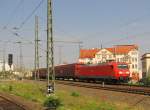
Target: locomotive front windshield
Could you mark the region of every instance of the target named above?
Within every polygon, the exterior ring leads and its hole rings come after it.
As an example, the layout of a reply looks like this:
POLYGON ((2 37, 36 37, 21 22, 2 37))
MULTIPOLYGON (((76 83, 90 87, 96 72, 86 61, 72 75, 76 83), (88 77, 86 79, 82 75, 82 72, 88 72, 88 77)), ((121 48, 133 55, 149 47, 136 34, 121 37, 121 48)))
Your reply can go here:
POLYGON ((120 69, 128 69, 128 65, 124 64, 119 64, 118 67, 120 69))

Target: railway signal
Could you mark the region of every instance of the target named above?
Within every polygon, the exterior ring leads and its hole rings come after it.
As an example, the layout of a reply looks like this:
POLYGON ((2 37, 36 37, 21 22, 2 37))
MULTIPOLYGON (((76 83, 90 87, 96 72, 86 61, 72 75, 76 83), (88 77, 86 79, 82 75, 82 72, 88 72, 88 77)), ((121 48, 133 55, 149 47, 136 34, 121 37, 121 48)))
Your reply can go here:
POLYGON ((10 67, 10 69, 13 63, 13 54, 8 54, 8 63, 10 67))

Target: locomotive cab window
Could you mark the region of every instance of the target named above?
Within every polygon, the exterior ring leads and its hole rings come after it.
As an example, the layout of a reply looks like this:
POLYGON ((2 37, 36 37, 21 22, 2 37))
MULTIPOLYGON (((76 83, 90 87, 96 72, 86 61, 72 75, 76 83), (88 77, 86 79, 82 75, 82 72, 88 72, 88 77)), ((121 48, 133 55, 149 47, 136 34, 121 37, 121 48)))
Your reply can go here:
POLYGON ((128 65, 124 64, 119 64, 118 67, 120 69, 128 69, 128 65))

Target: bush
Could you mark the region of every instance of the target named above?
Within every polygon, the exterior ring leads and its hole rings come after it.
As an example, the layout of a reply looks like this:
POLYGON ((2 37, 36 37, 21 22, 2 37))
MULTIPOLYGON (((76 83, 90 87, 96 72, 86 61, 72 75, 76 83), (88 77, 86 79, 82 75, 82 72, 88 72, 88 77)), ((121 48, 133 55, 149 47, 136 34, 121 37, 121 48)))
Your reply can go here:
POLYGON ((150 77, 142 79, 142 81, 144 84, 145 85, 150 85, 150 77))
POLYGON ((78 97, 80 96, 80 94, 76 92, 72 92, 71 95, 71 96, 78 97))
POLYGON ((10 93, 13 89, 12 85, 9 85, 9 91, 10 93))
POLYGON ((56 109, 62 105, 61 100, 58 98, 54 96, 49 96, 49 98, 48 96, 44 102, 44 107, 56 109))

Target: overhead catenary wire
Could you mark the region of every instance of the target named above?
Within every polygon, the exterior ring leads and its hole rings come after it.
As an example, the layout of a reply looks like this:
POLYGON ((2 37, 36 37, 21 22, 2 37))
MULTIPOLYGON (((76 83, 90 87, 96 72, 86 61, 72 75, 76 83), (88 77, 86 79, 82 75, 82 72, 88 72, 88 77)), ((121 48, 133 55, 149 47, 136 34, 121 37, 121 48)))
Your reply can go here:
POLYGON ((10 15, 8 23, 3 27, 3 29, 7 28, 9 24, 12 20, 12 19, 16 14, 16 13, 21 6, 23 4, 24 0, 20 0, 10 15))
POLYGON ((33 10, 23 21, 18 28, 20 28, 18 29, 22 28, 25 24, 34 14, 42 4, 44 1, 45 0, 41 0, 39 3, 33 10))
MULTIPOLYGON (((26 17, 26 18, 20 25, 20 27, 24 27, 23 26, 32 16, 39 7, 40 7, 44 0, 41 0, 40 2, 31 13, 30 15, 26 17)), ((131 23, 142 19, 140 16, 139 20, 137 17, 134 21, 133 19, 132 22, 130 22, 123 24, 123 26, 126 25, 124 26, 131 24, 131 23)), ((121 26, 122 26, 122 25, 121 24, 121 26)))
POLYGON ((21 6, 22 3, 23 5, 24 0, 20 0, 16 6, 10 14, 10 16, 8 18, 8 22, 3 26, 1 28, 0 32, 8 28, 9 25, 13 18, 16 14, 18 10, 21 6))
MULTIPOLYGON (((122 33, 124 31, 122 30, 124 27, 130 26, 132 24, 134 23, 142 20, 145 19, 145 17, 149 16, 150 15, 150 13, 145 14, 146 15, 140 16, 140 17, 137 17, 131 20, 128 20, 127 22, 123 23, 118 26, 117 26, 117 29, 119 29, 117 30, 117 33, 119 33, 119 32, 122 33), (118 31, 118 30, 120 30, 120 31, 118 31)), ((99 36, 99 34, 98 33, 88 36, 89 38, 91 38, 91 36, 92 36, 93 39, 93 36, 99 36)), ((105 34, 105 32, 101 32, 102 34, 105 34)), ((112 29, 110 32, 114 32, 112 29)), ((118 38, 119 40, 120 38, 118 38)), ((115 41, 113 40, 113 41, 115 41)), ((86 36, 87 37, 87 36, 86 36)), ((87 39, 87 38, 86 39, 87 39)), ((122 38, 121 39, 122 39, 122 38)), ((110 41, 109 42, 110 42, 110 41)))
MULTIPOLYGON (((30 16, 27 16, 25 20, 20 24, 20 27, 24 27, 23 26, 32 16, 41 5, 42 4, 44 0, 41 0, 37 6, 35 8, 29 15, 30 16)), ((122 28, 122 26, 125 27, 123 26, 128 26, 128 25, 133 23, 133 22, 138 21, 142 19, 143 19, 143 18, 145 15, 144 16, 137 18, 133 20, 130 21, 132 22, 129 21, 126 23, 121 25, 122 28)), ((18 10, 16 10, 17 8, 18 6, 19 8, 19 4, 20 4, 25 0, 20 0, 20 1, 17 6, 14 10, 14 12, 18 10)))
MULTIPOLYGON (((15 27, 12 29, 16 30, 21 29, 25 24, 33 15, 42 4, 44 1, 45 0, 41 0, 39 3, 34 9, 24 20, 20 25, 19 27, 15 27)), ((18 32, 14 32, 11 30, 9 30, 11 33, 17 37, 21 38, 22 40, 26 40, 22 37, 21 37, 20 33, 19 35, 18 32)), ((29 42, 31 41, 27 40, 25 41, 29 41, 29 42)))
POLYGON ((119 42, 124 40, 128 40, 132 38, 138 38, 140 36, 138 35, 150 34, 150 32, 145 32, 141 33, 132 35, 129 35, 125 37, 123 37, 119 39, 114 39, 104 43, 102 44, 110 44, 111 42, 111 44, 115 42, 119 42))

